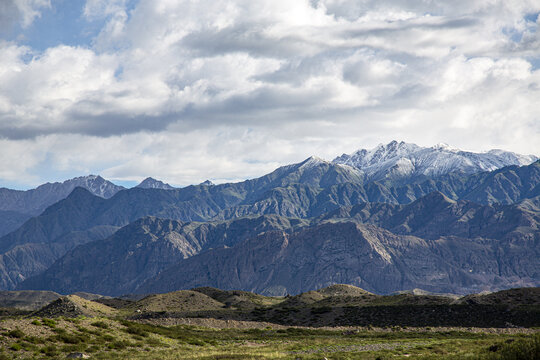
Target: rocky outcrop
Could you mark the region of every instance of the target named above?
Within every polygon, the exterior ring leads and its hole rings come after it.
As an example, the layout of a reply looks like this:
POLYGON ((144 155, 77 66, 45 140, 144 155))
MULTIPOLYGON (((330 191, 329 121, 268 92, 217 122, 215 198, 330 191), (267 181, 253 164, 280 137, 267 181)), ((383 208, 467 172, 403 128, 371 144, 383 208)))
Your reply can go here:
POLYGON ((100 303, 89 301, 74 295, 69 295, 67 296, 63 296, 54 301, 35 312, 31 315, 38 317, 67 317, 72 318, 80 316, 94 317, 101 316, 113 316, 117 314, 116 310, 100 303))

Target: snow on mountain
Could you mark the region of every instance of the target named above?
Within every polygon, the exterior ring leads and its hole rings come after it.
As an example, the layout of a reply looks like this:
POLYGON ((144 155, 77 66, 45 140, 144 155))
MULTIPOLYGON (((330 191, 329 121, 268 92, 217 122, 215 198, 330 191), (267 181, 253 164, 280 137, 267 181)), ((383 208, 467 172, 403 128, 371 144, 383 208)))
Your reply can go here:
POLYGON ((144 179, 140 184, 136 186, 137 188, 152 189, 157 189, 170 190, 175 189, 175 188, 168 184, 150 177, 144 179))
POLYGON ((533 155, 522 155, 501 150, 491 150, 487 152, 479 153, 464 151, 442 143, 429 147, 421 147, 417 145, 403 142, 393 141, 385 145, 381 144, 371 150, 361 149, 350 155, 344 154, 334 159, 332 163, 348 165, 359 169, 370 180, 395 180, 393 181, 433 178, 453 172, 461 172, 465 174, 471 174, 484 171, 492 171, 507 166, 513 165, 524 166, 539 159, 533 155))

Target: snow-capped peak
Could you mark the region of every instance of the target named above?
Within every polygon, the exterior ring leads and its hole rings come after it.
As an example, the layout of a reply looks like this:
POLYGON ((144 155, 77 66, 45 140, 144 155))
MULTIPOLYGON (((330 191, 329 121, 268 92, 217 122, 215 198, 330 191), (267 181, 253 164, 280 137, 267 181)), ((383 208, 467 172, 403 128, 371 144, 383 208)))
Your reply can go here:
POLYGON ((461 151, 460 149, 453 147, 445 143, 438 143, 432 147, 432 149, 437 150, 444 151, 457 152, 461 151))
POLYGON ((308 158, 301 163, 300 164, 300 168, 305 169, 311 168, 319 165, 323 163, 329 163, 325 160, 315 156, 312 156, 308 158))
POLYGON ((493 150, 482 153, 463 151, 443 143, 438 144, 431 147, 421 147, 417 145, 403 142, 393 141, 385 145, 381 144, 370 150, 362 149, 355 152, 351 155, 344 154, 334 159, 332 163, 348 165, 356 168, 363 172, 369 180, 380 180, 384 179, 395 180, 406 180, 438 177, 453 172, 459 172, 470 174, 482 171, 491 171, 508 165, 527 165, 537 160, 537 156, 529 155, 522 155, 500 150, 493 150))
POLYGON ((77 187, 81 187, 85 188, 95 195, 106 198, 108 198, 112 196, 124 188, 121 186, 116 185, 106 180, 98 175, 89 175, 77 177, 64 181, 61 186, 62 186, 70 191, 77 187))

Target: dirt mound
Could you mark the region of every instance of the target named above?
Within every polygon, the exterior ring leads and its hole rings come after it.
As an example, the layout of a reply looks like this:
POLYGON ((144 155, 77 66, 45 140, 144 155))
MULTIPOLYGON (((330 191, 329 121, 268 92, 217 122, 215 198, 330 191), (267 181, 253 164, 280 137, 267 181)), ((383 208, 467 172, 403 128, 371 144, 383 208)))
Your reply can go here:
POLYGON ((531 288, 520 288, 505 290, 487 294, 474 294, 465 296, 460 299, 458 303, 467 304, 499 305, 540 305, 540 287, 533 287, 531 288))
POLYGON ((100 295, 101 294, 96 294, 85 292, 77 292, 72 294, 71 294, 87 300, 94 301, 104 298, 109 298, 111 297, 100 295))
POLYGON ((156 294, 148 296, 138 301, 127 307, 129 309, 150 312, 158 312, 162 311, 175 312, 188 312, 208 310, 216 310, 223 309, 226 305, 198 291, 184 290, 174 292, 162 294, 156 294))
POLYGON ((305 307, 313 304, 322 300, 326 298, 326 296, 317 291, 308 291, 310 292, 303 293, 295 296, 289 297, 283 302, 281 304, 282 307, 305 307))
POLYGON ((328 296, 356 296, 369 295, 373 295, 373 294, 361 288, 350 285, 340 284, 335 284, 337 285, 332 285, 328 287, 317 290, 317 292, 323 295, 328 296))
POLYGON ((116 314, 116 310, 105 305, 84 299, 75 295, 69 295, 67 296, 61 297, 48 305, 42 308, 33 314, 34 316, 43 317, 57 317, 62 316, 67 317, 88 316, 86 317, 107 316, 113 316, 116 314))
POLYGON ((219 302, 224 304, 228 307, 234 307, 240 309, 252 309, 258 306, 267 306, 277 304, 283 301, 283 297, 270 297, 252 293, 251 292, 236 290, 222 290, 210 287, 202 287, 193 289, 191 290, 199 292, 208 296, 219 302))

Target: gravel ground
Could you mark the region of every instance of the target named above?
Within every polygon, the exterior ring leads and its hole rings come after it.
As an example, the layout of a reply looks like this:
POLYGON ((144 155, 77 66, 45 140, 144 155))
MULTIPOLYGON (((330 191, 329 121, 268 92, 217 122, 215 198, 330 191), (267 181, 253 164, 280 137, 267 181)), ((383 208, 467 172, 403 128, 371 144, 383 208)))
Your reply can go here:
POLYGON ((466 327, 410 327, 402 328, 398 327, 392 328, 370 327, 346 327, 342 326, 336 327, 309 327, 287 326, 266 322, 227 320, 208 318, 157 318, 151 319, 136 320, 137 322, 163 326, 192 325, 219 329, 224 328, 249 329, 261 329, 270 328, 274 329, 299 328, 329 330, 343 331, 349 334, 360 331, 393 332, 397 331, 404 332, 438 332, 461 331, 475 333, 500 334, 531 334, 540 332, 540 329, 533 329, 512 327, 506 328, 488 328, 466 327))

